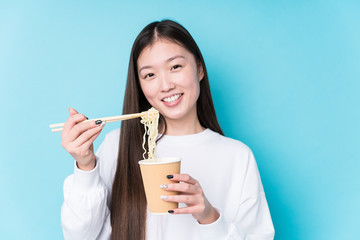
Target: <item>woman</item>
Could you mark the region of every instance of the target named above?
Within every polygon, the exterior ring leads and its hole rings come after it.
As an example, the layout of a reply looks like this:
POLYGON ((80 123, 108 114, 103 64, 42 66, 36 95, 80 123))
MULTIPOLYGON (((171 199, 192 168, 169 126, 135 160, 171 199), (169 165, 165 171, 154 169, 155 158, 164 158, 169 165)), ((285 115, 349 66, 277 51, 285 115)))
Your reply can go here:
POLYGON ((73 109, 69 109, 70 115, 65 124, 62 135, 62 145, 76 160, 74 173, 64 181, 64 203, 62 209, 62 227, 66 239, 143 239, 151 240, 166 239, 273 239, 274 230, 255 160, 250 149, 241 142, 224 137, 217 120, 211 96, 205 63, 198 47, 188 31, 175 22, 168 20, 152 23, 145 27, 136 39, 131 52, 123 110, 123 114, 134 113, 148 110, 153 105, 161 114, 159 129, 162 135, 157 144, 157 157, 177 156, 182 158, 182 174, 169 173, 168 177, 175 182, 161 187, 171 191, 180 191, 178 196, 161 196, 166 201, 180 202, 178 209, 169 209, 169 215, 157 215, 147 212, 145 195, 138 163, 142 158, 142 138, 144 131, 139 120, 130 120, 122 122, 121 130, 115 130, 107 134, 95 156, 92 144, 105 125, 99 122, 80 123, 87 118, 73 109))

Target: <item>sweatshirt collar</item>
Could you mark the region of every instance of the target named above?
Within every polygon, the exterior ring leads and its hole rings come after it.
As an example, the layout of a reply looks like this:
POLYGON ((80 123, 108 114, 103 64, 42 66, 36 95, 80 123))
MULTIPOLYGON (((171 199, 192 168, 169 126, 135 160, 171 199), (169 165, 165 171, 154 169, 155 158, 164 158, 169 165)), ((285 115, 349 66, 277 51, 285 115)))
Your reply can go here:
POLYGON ((207 128, 204 131, 194 134, 177 136, 173 136, 165 135, 159 140, 158 144, 165 145, 175 145, 179 146, 194 145, 205 142, 217 135, 217 133, 207 128))

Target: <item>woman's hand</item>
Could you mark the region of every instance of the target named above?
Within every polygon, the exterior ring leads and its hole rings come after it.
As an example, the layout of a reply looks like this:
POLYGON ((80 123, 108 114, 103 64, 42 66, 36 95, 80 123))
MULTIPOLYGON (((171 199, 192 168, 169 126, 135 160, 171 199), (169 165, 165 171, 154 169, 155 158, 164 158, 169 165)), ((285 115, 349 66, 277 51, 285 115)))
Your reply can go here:
POLYGON ((69 107, 69 112, 70 116, 65 123, 63 128, 62 135, 62 145, 73 157, 77 162, 78 167, 83 170, 92 170, 95 166, 95 156, 93 148, 93 142, 100 133, 103 128, 104 124, 101 124, 101 121, 96 123, 94 121, 83 123, 81 122, 87 119, 83 114, 79 114, 75 109, 69 107))
POLYGON ((171 183, 166 185, 162 185, 162 189, 170 191, 176 191, 180 192, 180 195, 173 195, 161 196, 165 201, 174 202, 185 203, 188 207, 173 209, 168 212, 175 214, 190 214, 201 224, 209 224, 215 221, 219 218, 219 214, 206 198, 200 185, 198 181, 194 179, 188 174, 174 174, 167 177, 173 181, 178 181, 181 183, 171 183))

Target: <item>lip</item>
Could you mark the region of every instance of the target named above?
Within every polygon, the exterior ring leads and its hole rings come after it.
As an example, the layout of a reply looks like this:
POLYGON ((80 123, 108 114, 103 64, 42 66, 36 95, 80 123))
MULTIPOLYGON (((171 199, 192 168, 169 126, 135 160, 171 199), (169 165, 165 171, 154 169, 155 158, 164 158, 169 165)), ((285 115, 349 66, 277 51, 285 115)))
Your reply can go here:
MULTIPOLYGON (((182 95, 175 101, 170 103, 163 101, 162 101, 165 106, 169 107, 173 107, 179 104, 182 99, 184 95, 183 93, 179 93, 182 95)), ((171 95, 167 96, 170 97, 175 95, 177 94, 173 94, 171 95)), ((163 99, 166 98, 165 96, 163 99)))

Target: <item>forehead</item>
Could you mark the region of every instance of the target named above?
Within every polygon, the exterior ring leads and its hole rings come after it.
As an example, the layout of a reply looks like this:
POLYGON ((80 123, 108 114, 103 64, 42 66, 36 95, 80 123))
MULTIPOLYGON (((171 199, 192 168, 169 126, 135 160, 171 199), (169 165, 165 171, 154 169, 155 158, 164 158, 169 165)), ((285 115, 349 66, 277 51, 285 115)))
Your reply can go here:
POLYGON ((153 65, 160 64, 173 57, 178 55, 181 56, 185 57, 185 59, 190 60, 194 60, 194 58, 192 54, 185 48, 181 45, 177 43, 167 40, 159 39, 161 40, 158 40, 152 44, 143 49, 139 56, 137 63, 138 67, 140 67, 144 65, 153 65))

